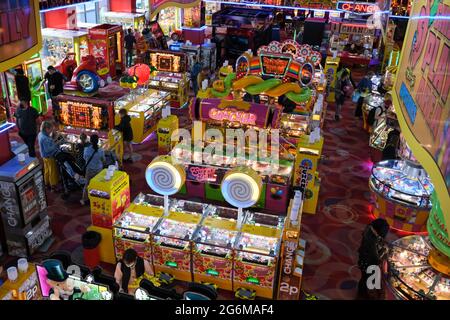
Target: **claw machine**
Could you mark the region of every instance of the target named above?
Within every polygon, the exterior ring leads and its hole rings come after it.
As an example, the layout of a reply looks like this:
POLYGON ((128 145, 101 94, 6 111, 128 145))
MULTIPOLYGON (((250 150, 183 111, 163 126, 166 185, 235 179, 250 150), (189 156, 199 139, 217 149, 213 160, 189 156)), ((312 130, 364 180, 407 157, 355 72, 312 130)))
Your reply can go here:
POLYGON ((194 234, 202 220, 204 213, 208 206, 204 204, 181 200, 172 200, 169 209, 169 214, 163 218, 153 233, 153 250, 152 255, 154 268, 155 272, 165 272, 173 275, 177 280, 188 281, 192 281, 191 250, 191 243, 194 234))
POLYGON ((192 256, 193 264, 193 277, 195 282, 201 282, 212 283, 223 289, 233 291, 233 263, 234 259, 233 246, 238 235, 237 220, 237 210, 225 207, 211 206, 210 210, 194 236, 193 252, 192 256))
POLYGON ((75 53, 75 59, 78 65, 80 64, 81 57, 89 54, 88 45, 88 34, 86 31, 68 30, 49 28, 42 29, 43 46, 40 54, 42 61, 42 69, 46 70, 48 66, 56 66, 66 57, 68 53, 75 53))
POLYGON ((164 212, 164 198, 160 196, 144 194, 140 193, 133 202, 123 213, 115 223, 113 232, 115 253, 117 260, 121 259, 123 254, 127 249, 132 248, 143 258, 151 262, 151 236, 153 229, 160 220, 164 212))
POLYGON ((248 212, 245 217, 244 223, 240 233, 235 243, 235 252, 234 273, 233 277, 234 281, 234 290, 245 289, 254 291, 256 296, 273 299, 276 286, 276 277, 278 273, 279 255, 285 218, 281 216, 276 216, 259 213, 254 213, 248 212))

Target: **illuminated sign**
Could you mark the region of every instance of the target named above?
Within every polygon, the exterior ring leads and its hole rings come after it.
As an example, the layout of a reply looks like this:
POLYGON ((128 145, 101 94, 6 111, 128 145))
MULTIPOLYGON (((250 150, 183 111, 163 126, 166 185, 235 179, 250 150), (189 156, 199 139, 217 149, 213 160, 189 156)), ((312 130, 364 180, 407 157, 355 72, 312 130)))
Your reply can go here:
POLYGON ((212 167, 190 166, 189 166, 187 174, 187 180, 192 180, 198 182, 217 182, 217 178, 216 169, 212 167))
POLYGON ((163 9, 168 7, 187 8, 197 6, 200 2, 200 0, 148 0, 149 2, 149 10, 151 14, 150 18, 152 19, 163 9))
MULTIPOLYGON (((414 2, 404 42, 409 44, 402 49, 400 65, 397 72, 393 98, 402 133, 414 155, 428 173, 432 180, 442 208, 450 208, 450 110, 449 106, 450 84, 450 22, 448 18, 450 11, 450 0, 434 1, 419 0, 414 2)), ((444 210, 445 225, 450 226, 450 217, 449 210, 444 210)))
POLYGON ((185 71, 186 59, 185 55, 181 53, 179 54, 175 54, 159 52, 151 52, 150 57, 151 65, 155 67, 158 71, 171 72, 176 72, 176 73, 185 71))
POLYGON ((342 24, 340 28, 340 33, 345 34, 365 35, 372 36, 375 34, 375 28, 368 28, 368 26, 364 24, 342 24))
POLYGON ((100 106, 96 106, 92 104, 88 103, 72 101, 60 101, 61 113, 61 123, 66 126, 71 126, 79 128, 87 128, 92 129, 99 130, 103 128, 105 123, 107 123, 108 115, 103 114, 103 108, 100 106))
POLYGON ((277 55, 273 54, 267 55, 269 54, 260 53, 260 60, 262 68, 262 74, 266 76, 279 77, 284 77, 289 67, 292 57, 289 55, 277 55))
POLYGON ((257 278, 253 277, 247 277, 246 280, 248 283, 257 284, 261 283, 259 282, 261 281, 257 278))
POLYGON ((337 10, 359 14, 372 14, 381 10, 378 5, 373 3, 349 2, 351 1, 339 1, 337 4, 337 10))
POLYGON ((0 1, 0 72, 14 67, 22 63, 33 55, 39 52, 41 48, 41 42, 40 25, 38 5, 40 1, 34 0, 24 0, 20 1, 0 1))
POLYGON ((257 116, 254 114, 232 109, 221 110, 214 108, 212 108, 209 112, 209 117, 214 120, 223 121, 238 122, 242 124, 251 125, 255 125, 256 123, 257 116))
POLYGON ((164 263, 166 264, 165 265, 169 266, 170 267, 177 267, 178 265, 176 262, 172 261, 168 261, 164 263))
POLYGON ((219 272, 217 270, 211 269, 207 269, 206 272, 208 275, 217 276, 219 275, 219 272))
POLYGON ((239 57, 236 62, 236 68, 235 66, 236 72, 236 78, 239 79, 247 75, 248 75, 249 70, 249 66, 250 66, 248 57, 245 55, 243 55, 239 57))

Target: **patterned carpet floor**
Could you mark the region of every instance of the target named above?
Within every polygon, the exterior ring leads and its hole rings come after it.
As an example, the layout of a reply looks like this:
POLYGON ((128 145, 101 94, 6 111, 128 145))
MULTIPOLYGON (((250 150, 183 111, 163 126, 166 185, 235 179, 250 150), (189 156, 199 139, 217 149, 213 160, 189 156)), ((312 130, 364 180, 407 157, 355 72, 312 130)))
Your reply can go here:
MULTIPOLYGON (((330 104, 323 132, 325 139, 323 157, 319 169, 322 180, 320 192, 319 206, 316 215, 304 215, 302 222, 302 236, 307 242, 303 286, 304 291, 317 295, 321 299, 355 299, 357 283, 359 276, 359 271, 356 266, 357 254, 363 228, 370 222, 370 197, 368 181, 372 164, 368 142, 368 135, 362 128, 361 122, 353 117, 354 106, 350 98, 343 107, 343 118, 337 123, 334 119, 334 106, 330 104)), ((90 224, 89 207, 81 207, 79 203, 81 192, 71 194, 69 201, 62 200, 59 194, 48 193, 49 214, 52 220, 55 241, 50 250, 65 250, 81 256, 81 236, 90 224)), ((149 192, 143 173, 147 165, 157 153, 157 142, 155 135, 145 143, 135 146, 135 152, 142 156, 141 160, 124 165, 125 170, 130 176, 132 199, 140 192, 149 192)), ((181 127, 185 126, 188 120, 183 114, 186 110, 180 111, 181 127)), ((398 236, 391 232, 387 240, 395 240, 398 236)), ((43 255, 36 255, 33 259, 38 261, 43 255)), ((105 265, 105 270, 112 270, 112 266, 105 265)))

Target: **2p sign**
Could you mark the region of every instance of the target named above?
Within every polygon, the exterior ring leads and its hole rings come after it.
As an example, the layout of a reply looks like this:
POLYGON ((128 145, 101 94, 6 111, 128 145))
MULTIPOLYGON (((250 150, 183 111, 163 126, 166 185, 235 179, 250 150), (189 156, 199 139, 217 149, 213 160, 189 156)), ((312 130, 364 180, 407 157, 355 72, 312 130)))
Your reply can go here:
POLYGON ((373 14, 379 11, 380 11, 379 7, 377 4, 371 3, 365 3, 346 1, 339 1, 337 4, 337 10, 342 11, 349 12, 357 14, 373 14))

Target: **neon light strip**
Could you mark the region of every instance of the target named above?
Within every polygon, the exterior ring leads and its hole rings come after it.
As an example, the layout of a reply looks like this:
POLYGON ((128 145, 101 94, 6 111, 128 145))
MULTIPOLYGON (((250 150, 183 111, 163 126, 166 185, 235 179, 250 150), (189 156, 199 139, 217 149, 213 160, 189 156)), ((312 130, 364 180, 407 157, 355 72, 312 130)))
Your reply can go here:
POLYGON ((43 9, 39 11, 42 13, 56 10, 68 8, 80 5, 93 3, 97 3, 101 1, 102 0, 90 0, 92 1, 80 2, 82 3, 77 3, 61 6, 56 7, 47 9, 43 9))
MULTIPOLYGON (((202 1, 205 2, 225 4, 240 6, 254 7, 271 8, 285 9, 292 10, 303 10, 317 12, 343 13, 347 12, 345 11, 330 9, 306 8, 302 7, 284 6, 270 5, 266 4, 250 3, 233 2, 227 1, 205 0, 202 1)), ((390 11, 388 10, 386 11, 380 11, 376 13, 389 13, 390 11)))
POLYGON ((184 27, 183 25, 182 30, 202 31, 204 30, 208 27, 206 25, 198 28, 184 27))
POLYGON ((0 133, 2 133, 16 126, 16 124, 15 123, 8 122, 4 123, 4 124, 0 126, 0 133))

